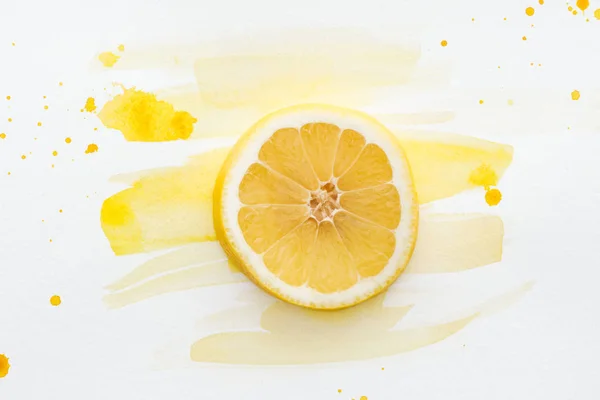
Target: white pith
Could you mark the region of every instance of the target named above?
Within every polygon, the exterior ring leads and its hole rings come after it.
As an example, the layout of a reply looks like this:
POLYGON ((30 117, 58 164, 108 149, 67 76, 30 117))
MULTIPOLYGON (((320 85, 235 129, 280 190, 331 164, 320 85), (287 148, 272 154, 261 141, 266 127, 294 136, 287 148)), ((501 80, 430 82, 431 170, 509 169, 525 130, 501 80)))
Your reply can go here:
POLYGON ((265 286, 283 298, 301 305, 320 308, 336 308, 357 303, 377 292, 398 274, 398 269, 406 264, 411 255, 415 237, 416 215, 413 210, 417 206, 411 175, 403 152, 389 131, 373 119, 356 112, 329 106, 308 105, 293 107, 279 111, 265 118, 253 127, 243 150, 237 153, 237 157, 232 163, 223 183, 221 213, 223 225, 230 242, 250 273, 265 286), (261 147, 272 134, 282 128, 299 128, 306 123, 323 122, 334 124, 342 130, 351 128, 363 135, 367 143, 375 143, 387 154, 393 173, 392 182, 400 194, 401 216, 399 225, 395 230, 396 248, 388 263, 378 275, 361 279, 353 286, 346 290, 333 293, 322 293, 305 285, 298 287, 290 285, 281 280, 266 267, 260 254, 256 254, 246 242, 238 223, 238 212, 242 204, 239 199, 239 186, 246 171, 252 163, 258 162, 258 153, 261 147))

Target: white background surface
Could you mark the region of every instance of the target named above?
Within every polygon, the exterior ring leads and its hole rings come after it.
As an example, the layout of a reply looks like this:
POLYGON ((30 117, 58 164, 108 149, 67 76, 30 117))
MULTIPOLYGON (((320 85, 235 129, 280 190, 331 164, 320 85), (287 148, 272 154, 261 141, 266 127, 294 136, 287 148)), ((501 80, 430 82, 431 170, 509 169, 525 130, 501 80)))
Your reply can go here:
MULTIPOLYGON (((118 1, 88 2, 62 1, 4 1, 0 10, 0 101, 11 94, 12 102, 0 105, 0 129, 9 136, 0 146, 0 352, 10 357, 12 367, 6 379, 0 379, 0 400, 41 399, 348 399, 367 395, 369 399, 596 399, 600 394, 598 358, 600 354, 598 267, 600 180, 599 78, 600 21, 569 15, 564 2, 549 0, 542 6, 532 1, 306 1, 294 3, 270 1, 118 1), (128 144, 115 132, 91 130, 100 123, 79 113, 86 97, 98 94, 113 78, 109 72, 89 71, 97 52, 147 43, 178 43, 261 29, 358 26, 387 34, 408 35, 422 44, 423 62, 438 60, 453 64, 451 85, 432 95, 432 105, 455 105, 465 112, 442 129, 512 144, 516 157, 500 185, 505 200, 492 211, 481 202, 481 194, 465 195, 431 207, 436 210, 496 212, 504 218, 506 232, 503 262, 468 273, 462 284, 476 281, 518 283, 533 278, 535 288, 509 310, 476 321, 442 343, 394 357, 353 363, 275 368, 157 363, 156 349, 180 346, 175 353, 185 356, 190 343, 199 338, 194 329, 201 317, 234 305, 240 296, 259 293, 250 283, 164 295, 121 310, 107 311, 101 300, 103 287, 150 256, 142 255, 118 258, 113 255, 99 227, 99 212, 103 199, 122 188, 107 182, 113 174, 179 163, 206 145, 198 141, 163 144, 128 144), (516 106, 529 94, 538 94, 518 120, 506 105, 507 98, 514 98, 516 106), (60 294, 64 304, 54 309, 47 302, 52 293, 60 294), (92 141, 100 146, 98 154, 84 155, 85 146, 92 141), (579 89, 583 98, 571 103, 570 91, 579 89), (537 14, 529 19, 523 10, 532 4, 537 14), (486 98, 486 109, 476 107, 478 98, 486 98), (63 144, 66 136, 74 138, 69 148, 63 144), (449 40, 448 48, 438 46, 441 39, 449 40), (461 102, 471 95, 472 107, 461 102), (543 63, 533 70, 529 62, 543 63), (51 157, 56 148, 61 157, 51 157)), ((427 307, 413 318, 428 320, 427 307)), ((600 7, 600 2, 593 0, 590 11, 600 7)))

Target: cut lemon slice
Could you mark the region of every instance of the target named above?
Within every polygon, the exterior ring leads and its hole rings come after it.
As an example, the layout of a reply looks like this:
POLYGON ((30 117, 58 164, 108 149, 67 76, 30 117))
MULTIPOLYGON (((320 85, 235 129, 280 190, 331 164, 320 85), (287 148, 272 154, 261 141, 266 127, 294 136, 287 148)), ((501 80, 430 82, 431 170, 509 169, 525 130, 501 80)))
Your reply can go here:
POLYGON ((383 291, 397 278, 407 265, 415 245, 418 219, 418 204, 407 159, 396 138, 376 120, 360 112, 325 105, 301 105, 284 109, 266 116, 253 126, 233 147, 220 172, 214 191, 214 217, 217 236, 226 252, 256 284, 276 297, 294 304, 317 309, 336 309, 355 305, 383 291))

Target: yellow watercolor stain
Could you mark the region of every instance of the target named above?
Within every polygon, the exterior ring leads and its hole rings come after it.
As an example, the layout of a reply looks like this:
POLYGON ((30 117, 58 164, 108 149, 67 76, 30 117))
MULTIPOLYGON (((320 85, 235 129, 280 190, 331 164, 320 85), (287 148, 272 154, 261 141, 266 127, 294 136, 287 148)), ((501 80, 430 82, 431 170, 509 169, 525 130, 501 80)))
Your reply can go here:
POLYGON ((578 11, 577 10, 573 10, 572 13, 573 15, 577 15, 578 13, 578 11))
POLYGON ((490 206, 495 206, 499 204, 502 198, 502 194, 499 189, 494 188, 487 191, 485 195, 485 199, 486 203, 490 206))
POLYGON ((53 306, 59 306, 61 303, 62 302, 61 297, 57 295, 52 295, 50 299, 50 304, 53 306))
POLYGON ((122 44, 121 43, 118 47, 118 51, 123 52, 125 51, 125 46, 122 44))
POLYGON ((532 7, 527 7, 525 11, 527 16, 533 16, 535 12, 534 8, 532 7))
POLYGON ((63 86, 63 82, 59 82, 59 86, 63 86))
POLYGON ((571 96, 572 100, 574 100, 575 101, 580 99, 580 92, 577 90, 575 90, 571 92, 571 96))
POLYGON ((570 5, 568 8, 568 11, 572 11, 573 9, 572 5, 571 7, 570 5))
POLYGON ((95 144, 89 144, 86 149, 85 152, 85 154, 88 154, 93 153, 98 151, 98 146, 95 144))
POLYGON ((479 104, 484 104, 484 100, 480 99, 479 102, 479 104))
POLYGON ((498 177, 496 173, 492 167, 488 164, 482 164, 473 171, 469 177, 469 181, 474 185, 483 187, 487 190, 491 186, 497 185, 498 177))
POLYGON ((118 95, 112 100, 105 104, 98 116, 102 123, 107 127, 121 131, 127 141, 158 142, 189 138, 193 130, 193 126, 198 120, 186 111, 176 111, 172 105, 164 101, 159 101, 154 94, 132 89, 125 89, 123 94, 118 95))
POLYGON ((7 358, 5 354, 0 354, 0 378, 3 378, 7 376, 9 372, 9 370, 11 366, 9 362, 9 358, 7 358))
POLYGON ((594 12, 594 17, 599 20, 600 20, 600 7, 598 10, 597 8, 594 12))
POLYGON ((11 96, 9 94, 7 97, 6 95, 6 100, 11 100, 11 96))
POLYGON ((588 8, 590 4, 589 0, 577 0, 576 5, 577 7, 583 11, 584 11, 588 8))
POLYGON ((53 156, 57 156, 58 154, 58 152, 57 151, 53 151, 52 154, 53 156))
POLYGON ((26 159, 26 155, 21 155, 21 159, 24 160, 26 159))
POLYGON ((42 122, 38 122, 37 125, 39 127, 43 126, 42 125, 42 122))
POLYGON ((525 37, 524 35, 522 38, 523 41, 526 41, 527 39, 526 35, 525 37))
POLYGON ((446 47, 448 43, 446 40, 442 40, 441 43, 440 43, 442 47, 446 47))
POLYGON ((68 144, 69 144, 73 141, 72 140, 70 137, 66 137, 68 138, 65 138, 65 142, 68 144))
POLYGON ((342 393, 342 389, 338 389, 338 393, 342 393))
POLYGON ((14 120, 12 118, 8 118, 8 122, 12 122, 14 120))
POLYGON ((101 212, 101 226, 113 250, 118 255, 149 251, 190 243, 215 239, 212 218, 212 194, 217 174, 229 151, 229 147, 212 151, 193 158, 183 167, 165 168, 147 172, 140 177, 133 177, 132 187, 116 194, 105 200, 101 212))
POLYGON ((92 97, 88 97, 84 106, 85 111, 89 112, 90 113, 95 111, 97 107, 96 108, 95 99, 92 97))
POLYGON ((120 56, 113 54, 115 53, 109 52, 104 52, 98 55, 99 62, 100 61, 103 65, 105 67, 113 67, 118 60, 119 60, 120 56))
POLYGON ((4 133, 0 133, 0 139, 5 139, 6 138, 6 134, 4 133))

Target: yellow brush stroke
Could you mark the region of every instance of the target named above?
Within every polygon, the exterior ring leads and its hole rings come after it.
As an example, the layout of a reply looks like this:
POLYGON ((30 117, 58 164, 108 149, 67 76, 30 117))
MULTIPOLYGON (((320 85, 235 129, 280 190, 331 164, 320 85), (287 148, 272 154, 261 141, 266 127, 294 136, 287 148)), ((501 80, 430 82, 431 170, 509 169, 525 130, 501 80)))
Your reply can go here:
POLYGON ((493 171, 498 181, 512 161, 514 149, 510 146, 471 137, 453 134, 423 131, 409 130, 396 132, 409 160, 419 200, 421 204, 449 197, 466 190, 481 186, 488 181, 480 182, 472 179, 473 172, 484 166, 485 170, 493 171))
POLYGON ((413 306, 395 307, 383 307, 384 294, 364 303, 342 311, 328 312, 304 309, 277 301, 263 312, 260 325, 266 332, 241 331, 212 334, 197 341, 191 347, 190 356, 193 361, 232 364, 270 365, 310 364, 361 360, 394 355, 424 347, 440 341, 459 331, 476 317, 490 315, 510 306, 531 289, 534 283, 528 282, 503 294, 493 297, 475 308, 475 312, 466 317, 435 325, 395 331, 395 326, 413 306))
POLYGON ((186 111, 176 111, 172 105, 164 101, 157 100, 156 95, 131 88, 125 89, 123 94, 118 95, 113 99, 105 104, 98 116, 102 123, 108 128, 115 129, 121 131, 126 140, 148 142, 170 141, 189 138, 193 130, 193 126, 198 120, 186 111))
POLYGON ((101 211, 101 226, 115 254, 119 255, 144 252, 191 243, 215 239, 212 218, 212 194, 217 173, 229 149, 218 149, 192 158, 186 166, 161 169, 142 177, 129 188, 109 197, 103 204, 101 211))
MULTIPOLYGON (((144 252, 191 243, 216 239, 212 219, 212 194, 216 175, 228 151, 227 147, 197 156, 184 166, 148 171, 133 183, 133 187, 113 195, 104 202, 101 213, 102 228, 115 254, 120 255, 144 252)), ((477 186, 471 180, 472 172, 482 165, 488 165, 499 179, 512 159, 512 147, 469 137, 431 133, 418 133, 402 132, 398 134, 410 162, 420 203, 424 203, 454 195, 477 186)))
MULTIPOLYGON (((480 267, 500 261, 502 256, 503 224, 499 217, 476 214, 426 214, 421 217, 419 237, 415 252, 405 273, 414 274, 444 273, 461 271, 480 267)), ((209 286, 249 281, 237 268, 226 262, 226 255, 218 243, 214 242, 196 243, 155 258, 141 265, 116 282, 108 286, 108 290, 122 292, 108 294, 105 299, 111 307, 121 307, 165 293, 209 286), (193 273, 194 279, 189 279, 193 273), (180 271, 189 268, 184 272, 180 271)), ((281 303, 276 310, 289 306, 281 303)), ((337 315, 344 316, 345 311, 341 310, 337 315)), ((278 318, 285 320, 284 312, 278 318)), ((367 310, 367 314, 373 311, 367 308, 359 308, 367 310)), ((289 326, 295 325, 291 321, 289 326)), ((330 322, 332 317, 327 317, 330 322)))
POLYGON ((504 233, 503 223, 500 217, 478 214, 432 214, 422 216, 419 225, 418 240, 411 260, 405 273, 439 273, 456 272, 480 267, 500 261, 502 257, 502 248, 504 233))

